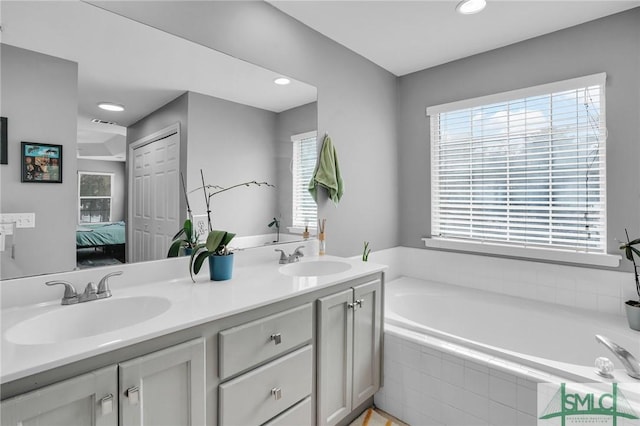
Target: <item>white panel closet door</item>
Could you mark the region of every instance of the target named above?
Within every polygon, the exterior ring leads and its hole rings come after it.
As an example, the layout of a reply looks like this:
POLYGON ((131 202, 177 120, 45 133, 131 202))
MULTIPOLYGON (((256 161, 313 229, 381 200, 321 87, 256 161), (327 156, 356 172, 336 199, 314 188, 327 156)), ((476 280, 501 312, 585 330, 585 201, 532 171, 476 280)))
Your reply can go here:
POLYGON ((136 262, 162 259, 166 257, 172 238, 180 227, 179 218, 179 136, 176 132, 162 138, 136 148, 133 152, 132 221, 131 261, 136 262))

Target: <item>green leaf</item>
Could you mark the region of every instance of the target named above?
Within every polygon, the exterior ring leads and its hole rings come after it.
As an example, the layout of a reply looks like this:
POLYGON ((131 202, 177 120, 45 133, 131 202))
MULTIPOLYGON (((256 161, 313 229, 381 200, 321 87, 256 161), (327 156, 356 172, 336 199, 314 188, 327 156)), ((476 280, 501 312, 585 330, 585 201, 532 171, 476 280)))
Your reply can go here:
POLYGON ((205 259, 207 259, 211 253, 207 251, 201 251, 196 257, 194 262, 193 265, 193 270, 195 274, 199 273, 200 270, 205 259))
POLYGON ((184 229, 180 229, 173 237, 172 240, 175 240, 181 237, 184 233, 184 229))
POLYGON ((640 250, 634 247, 630 247, 630 248, 633 252, 634 254, 635 252, 636 256, 640 257, 640 250))
POLYGON ((628 260, 633 261, 632 247, 628 246, 625 249, 625 255, 628 260))
POLYGON ((221 245, 226 246, 230 243, 230 241, 234 238, 236 234, 234 233, 226 232, 226 233, 221 243, 221 245))
POLYGON ((186 238, 188 242, 192 242, 193 228, 191 220, 187 219, 184 223, 183 228, 186 235, 186 238))
POLYGON ((206 242, 206 246, 208 251, 212 252, 216 252, 221 244, 227 233, 224 231, 217 230, 213 230, 208 234, 206 242))
POLYGON ((636 245, 640 243, 640 238, 639 238, 637 239, 636 239, 627 243, 627 244, 633 246, 631 245, 636 245))
POLYGON ((175 240, 171 245, 169 249, 167 257, 176 257, 179 255, 179 251, 182 246, 184 242, 184 240, 175 240))

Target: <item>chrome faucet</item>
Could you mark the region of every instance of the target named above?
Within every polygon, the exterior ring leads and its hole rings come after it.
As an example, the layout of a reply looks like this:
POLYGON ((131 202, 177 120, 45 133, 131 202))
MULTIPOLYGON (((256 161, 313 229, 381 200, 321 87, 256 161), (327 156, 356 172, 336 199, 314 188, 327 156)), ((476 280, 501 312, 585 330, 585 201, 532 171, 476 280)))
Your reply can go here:
POLYGON ((633 355, 623 348, 610 340, 604 336, 600 335, 595 335, 596 341, 603 344, 606 347, 619 359, 625 368, 628 375, 636 379, 640 379, 640 365, 633 355))
POLYGON ((298 262, 300 257, 304 257, 304 252, 303 254, 302 250, 305 246, 301 246, 296 248, 292 254, 287 256, 284 251, 284 250, 279 249, 275 249, 276 252, 280 252, 281 253, 279 261, 280 264, 286 264, 291 263, 298 262))
POLYGON ((108 280, 110 277, 122 275, 124 271, 115 271, 117 272, 110 273, 106 275, 100 280, 98 285, 97 292, 98 298, 107 298, 112 296, 108 283, 108 280))
POLYGON ((64 285, 65 289, 63 297, 61 301, 61 305, 70 305, 78 303, 78 296, 76 291, 73 285, 66 281, 58 280, 54 280, 56 281, 51 281, 44 283, 48 286, 59 285, 64 285))
POLYGON ((61 301, 61 305, 70 305, 100 299, 111 297, 111 292, 108 285, 108 279, 113 276, 122 275, 123 271, 117 271, 106 275, 101 279, 97 287, 93 282, 89 282, 82 294, 78 295, 74 286, 70 282, 59 280, 51 281, 44 283, 48 286, 59 285, 64 285, 65 289, 63 297, 61 301))

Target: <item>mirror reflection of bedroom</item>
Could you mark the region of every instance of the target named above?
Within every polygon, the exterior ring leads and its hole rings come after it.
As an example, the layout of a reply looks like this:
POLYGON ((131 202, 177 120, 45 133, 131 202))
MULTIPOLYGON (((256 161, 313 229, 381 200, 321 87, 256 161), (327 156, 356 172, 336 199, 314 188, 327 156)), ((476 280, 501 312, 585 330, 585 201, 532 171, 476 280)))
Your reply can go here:
POLYGON ((111 265, 125 262, 125 214, 126 185, 125 171, 126 128, 112 124, 104 125, 110 131, 102 132, 91 132, 79 130, 78 139, 78 223, 76 231, 76 252, 77 268, 83 268, 111 265))
MULTIPOLYGON (((184 187, 191 191, 201 186, 203 168, 208 183, 225 186, 253 180, 270 182, 276 188, 230 192, 219 197, 213 214, 217 228, 232 230, 251 244, 264 244, 256 236, 271 238, 273 217, 281 217, 282 223, 296 225, 293 215, 294 191, 291 169, 295 144, 303 141, 292 138, 317 130, 317 88, 291 78, 288 85, 274 84, 282 75, 129 19, 84 2, 8 2, 2 4, 3 26, 10 21, 2 35, 2 113, 7 116, 11 143, 54 143, 64 147, 63 182, 20 182, 20 161, 12 160, 2 168, 3 213, 33 213, 38 229, 19 229, 11 240, 11 250, 0 251, 0 276, 5 279, 132 262, 166 259, 172 237, 177 233, 188 213, 179 174, 184 175, 184 187)), ((195 216, 206 216, 205 205, 198 192, 189 199, 195 216)))

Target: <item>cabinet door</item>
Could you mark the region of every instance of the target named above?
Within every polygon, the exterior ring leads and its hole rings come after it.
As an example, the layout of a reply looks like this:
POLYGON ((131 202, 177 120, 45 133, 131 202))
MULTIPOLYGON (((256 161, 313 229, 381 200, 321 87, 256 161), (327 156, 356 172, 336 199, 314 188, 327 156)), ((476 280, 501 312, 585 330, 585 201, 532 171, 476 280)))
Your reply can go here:
POLYGON ((318 375, 317 415, 319 425, 334 425, 351 411, 352 393, 352 381, 351 368, 353 344, 352 334, 353 326, 352 297, 353 293, 352 288, 323 298, 318 300, 318 331, 317 342, 318 350, 317 365, 318 375))
POLYGON ((114 365, 55 384, 1 402, 1 425, 6 426, 14 425, 29 426, 43 425, 52 426, 86 425, 99 426, 117 426, 118 422, 117 405, 117 367, 114 365))
POLYGON ((381 317, 381 280, 377 280, 354 287, 354 299, 355 309, 354 313, 353 382, 353 398, 352 407, 356 407, 370 397, 378 390, 380 385, 381 317))
POLYGON ((196 340, 182 344, 131 360, 120 364, 120 426, 143 425, 155 426, 166 425, 201 425, 205 423, 205 348, 203 339, 196 340))

